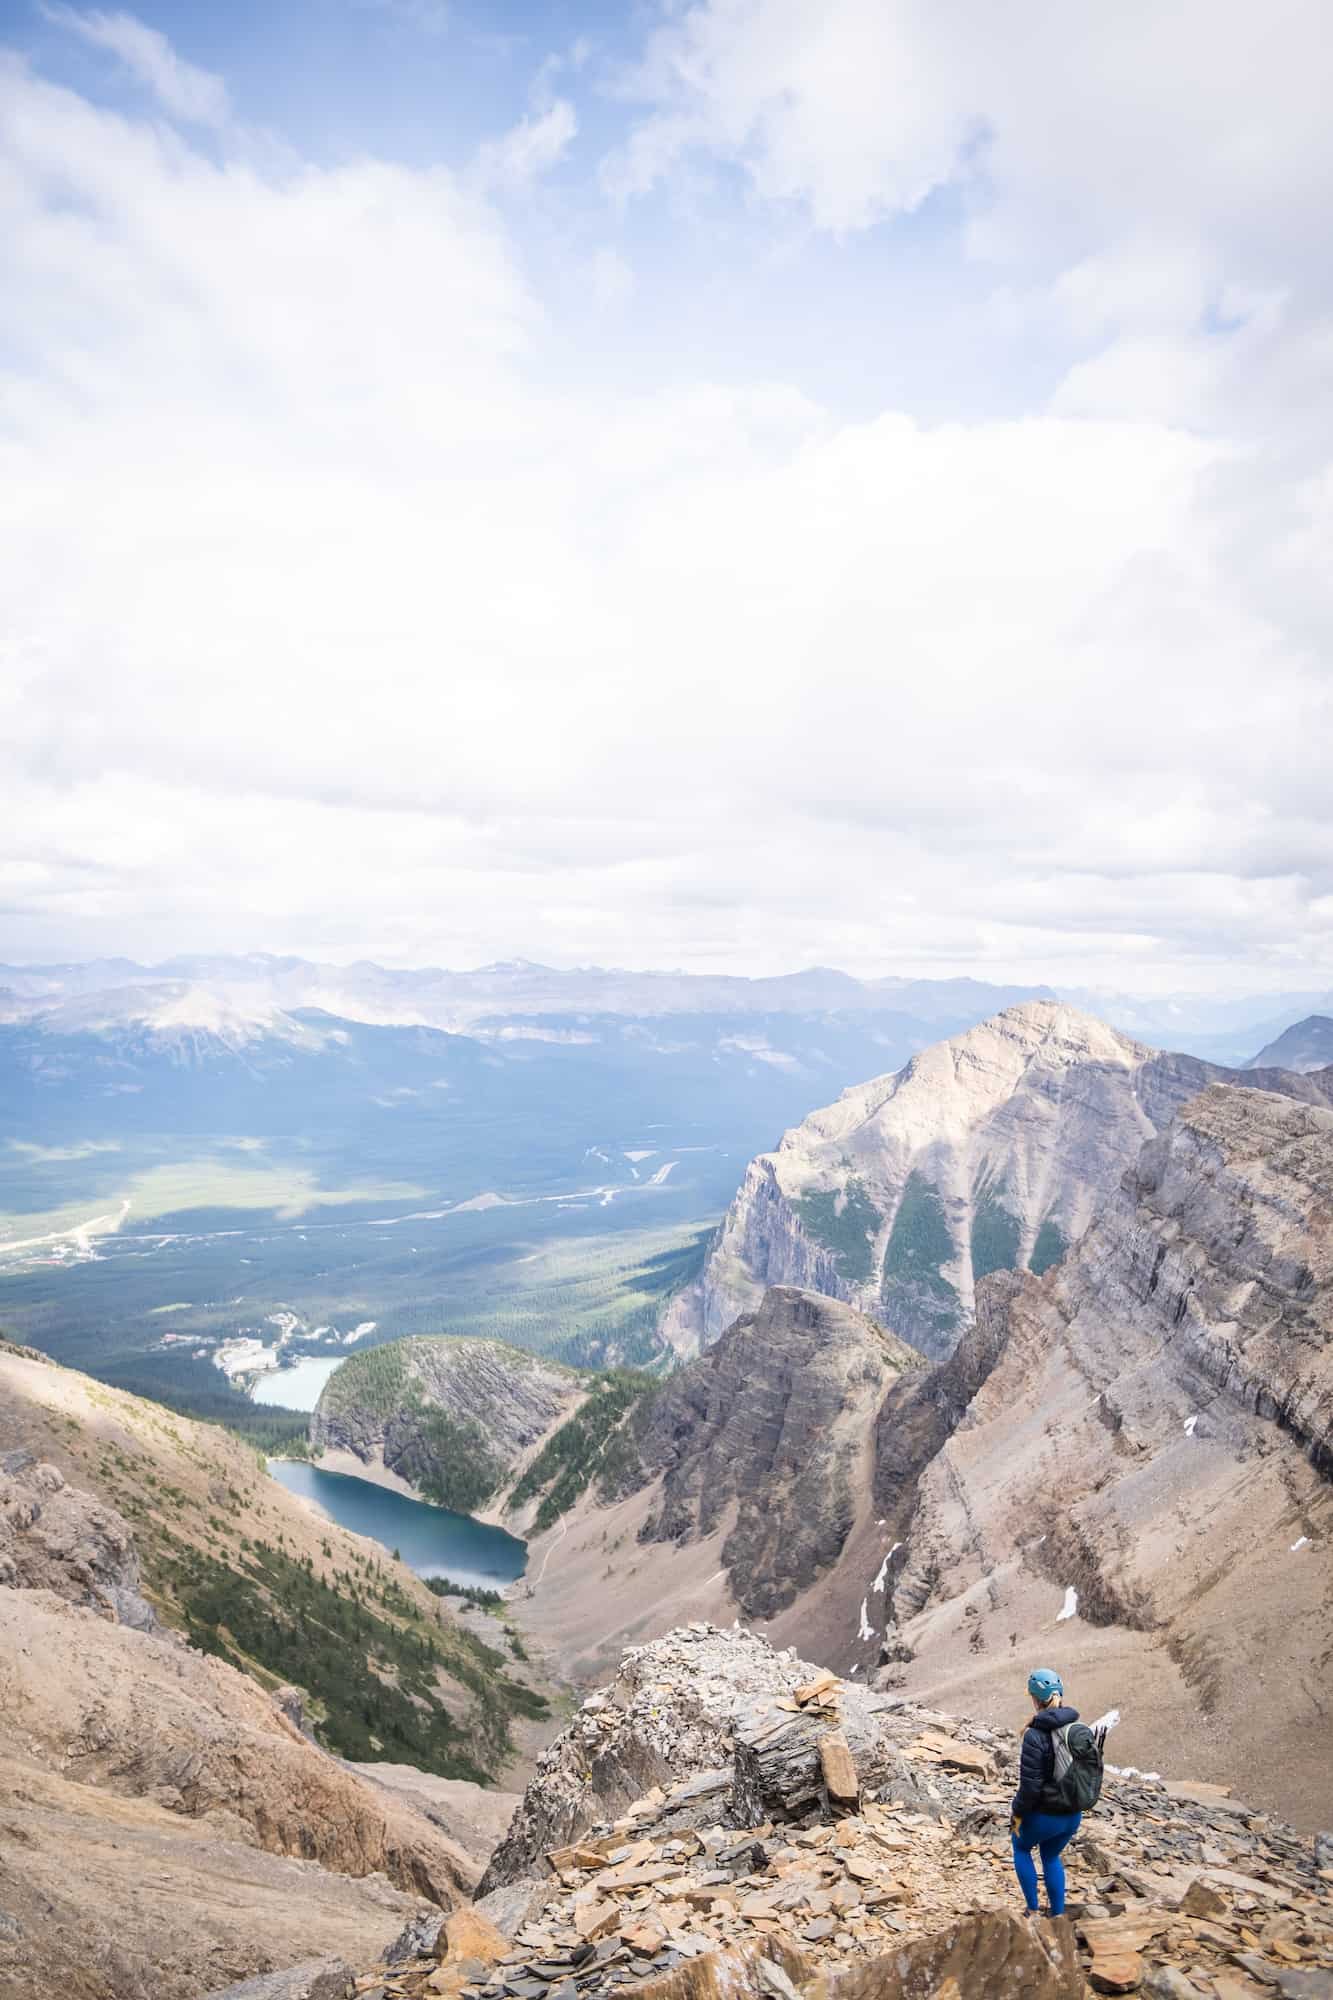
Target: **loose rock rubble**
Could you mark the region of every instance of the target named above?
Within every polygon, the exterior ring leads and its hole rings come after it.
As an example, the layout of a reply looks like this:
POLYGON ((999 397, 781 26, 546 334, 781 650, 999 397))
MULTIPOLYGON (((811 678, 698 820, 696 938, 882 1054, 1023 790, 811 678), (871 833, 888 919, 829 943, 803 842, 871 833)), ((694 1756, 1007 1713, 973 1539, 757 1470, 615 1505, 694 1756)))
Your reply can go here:
POLYGON ((1007 1834, 1017 1739, 832 1679, 746 1633, 696 1625, 629 1654, 614 1685, 591 1698, 543 1762, 506 1844, 510 1872, 536 1826, 561 1823, 566 1835, 533 1860, 532 1878, 495 1887, 478 1908, 457 1912, 413 1957, 385 1963, 355 1983, 364 2000, 590 2000, 631 1991, 647 2000, 705 2000, 743 1988, 763 2000, 889 2000, 937 1993, 952 2000, 997 2000, 1001 1994, 1145 1993, 1159 2000, 1333 2000, 1333 1874, 1326 1850, 1210 1787, 1155 1785, 1108 1775, 1105 1797, 1067 1854, 1071 1899, 1066 1923, 1021 1922, 1007 1834), (774 1807, 760 1820, 747 1811, 756 1742, 769 1749, 785 1740, 795 1747, 775 1764, 774 1807), (606 1818, 596 1814, 628 1769, 657 1768, 661 1778, 606 1818), (1041 1967, 1010 1950, 1008 1920, 1040 1954, 1041 1967))

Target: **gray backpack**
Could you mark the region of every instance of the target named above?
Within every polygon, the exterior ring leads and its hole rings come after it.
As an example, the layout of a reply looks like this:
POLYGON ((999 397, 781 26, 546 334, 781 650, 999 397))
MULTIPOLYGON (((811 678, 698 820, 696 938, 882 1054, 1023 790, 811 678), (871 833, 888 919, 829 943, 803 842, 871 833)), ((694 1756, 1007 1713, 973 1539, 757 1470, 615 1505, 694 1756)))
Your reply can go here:
POLYGON ((1096 1805, 1101 1793, 1104 1771, 1103 1736, 1084 1723, 1076 1721, 1052 1732, 1054 1763, 1052 1777, 1046 1789, 1053 1801, 1060 1801, 1051 1809, 1064 1813, 1080 1813, 1096 1805))

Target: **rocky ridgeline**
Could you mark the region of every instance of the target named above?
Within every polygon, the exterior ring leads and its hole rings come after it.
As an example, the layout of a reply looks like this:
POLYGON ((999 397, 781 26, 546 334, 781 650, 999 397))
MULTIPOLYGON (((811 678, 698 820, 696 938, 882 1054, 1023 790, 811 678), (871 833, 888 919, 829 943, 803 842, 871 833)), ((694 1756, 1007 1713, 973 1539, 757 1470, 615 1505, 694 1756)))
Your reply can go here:
POLYGON ((380 1965, 354 1976, 345 1965, 305 1966, 272 2000, 422 2000, 597 2000, 618 1992, 653 2000, 1075 2000, 1086 1993, 1143 1994, 1154 2000, 1327 2000, 1333 1993, 1333 1842, 1308 1840, 1213 1788, 1109 1775, 1103 1801, 1069 1851, 1070 1903, 1067 1918, 1030 1924, 1021 1917, 1006 1835, 1017 1739, 841 1681, 745 1633, 699 1624, 627 1654, 615 1682, 589 1699, 543 1760, 472 1909, 417 1920, 380 1965))
POLYGON ((785 1134, 777 1150, 752 1160, 699 1280, 671 1303, 663 1320, 663 1335, 684 1355, 712 1344, 737 1315, 753 1308, 768 1285, 790 1285, 836 1297, 881 1320, 933 1360, 946 1356, 973 1315, 975 1282, 994 1269, 1047 1269, 1083 1234, 1143 1144, 1211 1081, 1233 1081, 1326 1105, 1333 1101, 1333 1068, 1301 1076, 1268 1067, 1236 1072, 1188 1056, 1151 1049, 1060 1002, 1028 1001, 920 1053, 900 1071, 859 1084, 785 1134))
POLYGON ((642 1476, 661 1475, 660 1493, 639 1537, 647 1543, 701 1540, 733 1516, 722 1554, 737 1605, 746 1618, 769 1618, 810 1585, 839 1556, 858 1509, 866 1437, 891 1383, 922 1367, 921 1356, 872 1321, 835 1300, 774 1286, 755 1312, 740 1317, 708 1353, 670 1379, 633 1424, 642 1476))

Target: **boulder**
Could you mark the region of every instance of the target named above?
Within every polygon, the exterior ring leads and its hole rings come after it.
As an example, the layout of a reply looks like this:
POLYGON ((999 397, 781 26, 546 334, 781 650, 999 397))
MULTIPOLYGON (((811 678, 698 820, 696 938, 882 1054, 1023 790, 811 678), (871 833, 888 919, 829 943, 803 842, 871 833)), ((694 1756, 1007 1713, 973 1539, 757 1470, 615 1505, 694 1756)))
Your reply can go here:
POLYGON ((1005 1914, 988 1912, 969 1916, 931 1938, 915 1940, 888 1956, 843 1972, 823 1976, 808 1989, 812 2000, 938 2000, 1036 2000, 1081 2000, 1083 1988, 1072 1929, 1064 1917, 1037 1926, 1005 1914))
POLYGON ((818 1746, 820 1767, 826 1792, 832 1806, 848 1809, 855 1808, 860 1796, 860 1786, 856 1765, 844 1734, 840 1730, 829 1732, 821 1738, 818 1746))
POLYGON ((448 1962, 477 1961, 489 1967, 506 1954, 510 1939, 476 1907, 465 1906, 453 1912, 447 1919, 437 1938, 435 1948, 437 1957, 448 1962))
POLYGON ((1228 1905, 1220 1893, 1199 1878, 1192 1882, 1177 1906, 1183 1914, 1207 1920, 1215 1920, 1226 1917, 1228 1905))
POLYGON ((437 1908, 423 1911, 410 1920, 385 1954, 386 1964, 397 1965, 421 1957, 433 1955, 445 1920, 444 1913, 437 1908))
POLYGON ((1144 1976, 1140 1990, 1147 2000, 1203 2000, 1198 1987, 1176 1967, 1163 1965, 1151 1968, 1144 1976))
POLYGON ((504 1884, 477 1898, 472 1907, 509 1939, 542 1908, 549 1892, 549 1884, 528 1878, 504 1884))
POLYGON ((1281 2000, 1333 2000, 1333 1971, 1320 1968, 1299 1968, 1280 1972, 1277 1976, 1277 1992, 1281 2000))

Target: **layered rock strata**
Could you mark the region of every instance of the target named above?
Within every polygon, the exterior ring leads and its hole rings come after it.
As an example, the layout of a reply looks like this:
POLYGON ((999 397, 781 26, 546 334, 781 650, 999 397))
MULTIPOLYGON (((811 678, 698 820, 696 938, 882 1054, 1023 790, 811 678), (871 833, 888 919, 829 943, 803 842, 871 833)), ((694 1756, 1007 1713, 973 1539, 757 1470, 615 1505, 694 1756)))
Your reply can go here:
POLYGON ((1333 1653, 1333 1415, 1333 1111, 1276 1093, 1212 1084, 1149 1141, 1075 1249, 1049 1274, 993 1272, 977 1285, 975 1317, 950 1358, 931 1369, 903 1369, 861 1314, 777 1287, 632 1422, 642 1485, 626 1496, 593 1495, 534 1556, 535 1591, 523 1620, 573 1662, 588 1621, 613 1602, 612 1632, 647 1640, 689 1609, 720 1620, 739 1612, 833 1666, 1000 1721, 1033 1657, 1055 1663, 1077 1684, 1082 1706, 1123 1710, 1123 1757, 1148 1768, 1184 1763, 1213 1781, 1249 1783, 1257 1799, 1307 1823, 1328 1816, 1319 1771, 1333 1767, 1333 1737, 1320 1688, 1333 1653))
POLYGON ((819 1580, 834 1574, 848 1546, 872 1524, 875 1414, 894 1383, 925 1369, 920 1357, 871 1320, 839 1302, 777 1286, 706 1353, 637 1404, 608 1439, 590 1488, 547 1538, 538 1542, 515 1607, 527 1630, 552 1647, 564 1671, 580 1681, 599 1677, 630 1640, 652 1636, 690 1612, 769 1618, 795 1614, 819 1580))
POLYGON ((837 1560, 852 1527, 865 1486, 866 1448, 873 1421, 891 1382, 922 1367, 921 1357, 869 1319, 832 1300, 776 1286, 697 1364, 674 1377, 648 1407, 635 1432, 643 1464, 661 1476, 651 1515, 639 1532, 640 1541, 692 1541, 707 1537, 729 1519, 722 1555, 737 1603, 745 1617, 771 1618, 837 1560))
POLYGON ((944 1691, 979 1714, 994 1713, 1019 1659, 1035 1648, 1057 1659, 1091 1705, 1133 1707, 1134 1754, 1184 1756, 1207 1776, 1244 1778, 1258 1797, 1308 1820, 1327 1812, 1333 1733, 1321 1691, 1333 1638, 1333 1112, 1270 1094, 1212 1085, 1148 1146, 1075 1252, 1042 1282, 1027 1278, 986 1301, 970 1345, 985 1375, 948 1438, 913 1482, 895 1474, 894 1454, 913 1459, 892 1396, 881 1422, 881 1496, 907 1500, 894 1525, 905 1544, 888 1601, 886 1624, 856 1657, 873 1669, 875 1643, 903 1686, 944 1691))
MULTIPOLYGON (((839 1298, 878 1319, 933 1359, 945 1356, 973 1315, 976 1282, 995 1269, 1048 1270, 1083 1233, 1141 1146, 1208 1082, 1238 1075, 1194 1058, 1151 1049, 1060 1002, 1032 1000, 919 1054, 899 1072, 854 1087, 785 1135, 777 1150, 752 1161, 699 1279, 668 1306, 663 1334, 682 1354, 707 1346, 771 1284, 790 1284, 839 1298)), ((1279 1089, 1312 1102, 1333 1102, 1333 1070, 1305 1077, 1256 1069, 1243 1074, 1246 1085, 1279 1089)))
POLYGON ((426 1496, 463 1511, 480 1512, 519 1477, 549 1438, 587 1400, 587 1375, 495 1341, 420 1335, 373 1349, 342 1364, 326 1384, 312 1421, 311 1442, 318 1453, 349 1453, 363 1465, 383 1468, 426 1496))

